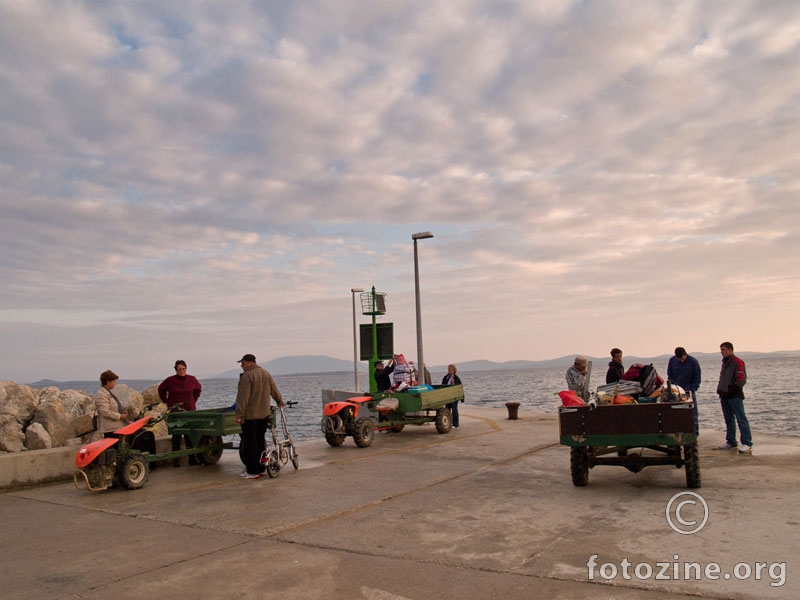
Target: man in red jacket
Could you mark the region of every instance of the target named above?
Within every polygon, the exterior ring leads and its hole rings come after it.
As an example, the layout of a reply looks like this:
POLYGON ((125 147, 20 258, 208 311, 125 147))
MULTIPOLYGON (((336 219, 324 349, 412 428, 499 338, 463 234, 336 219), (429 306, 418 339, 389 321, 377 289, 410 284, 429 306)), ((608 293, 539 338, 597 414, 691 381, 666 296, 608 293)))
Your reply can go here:
POLYGON ((732 343, 724 341, 720 346, 722 357, 722 366, 717 390, 720 400, 726 427, 726 441, 719 449, 737 449, 736 430, 736 425, 739 425, 741 443, 738 447, 740 454, 752 454, 752 438, 749 423, 744 410, 744 397, 743 388, 747 381, 745 362, 735 355, 732 343))

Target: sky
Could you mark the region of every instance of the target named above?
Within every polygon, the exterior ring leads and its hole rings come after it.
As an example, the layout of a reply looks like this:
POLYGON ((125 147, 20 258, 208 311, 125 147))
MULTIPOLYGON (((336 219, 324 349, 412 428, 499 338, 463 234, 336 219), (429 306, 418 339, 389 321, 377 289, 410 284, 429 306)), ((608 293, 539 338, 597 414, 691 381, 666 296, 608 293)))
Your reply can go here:
POLYGON ((361 2, 347 0, 194 2, 0 1, 0 379, 16 381, 95 379, 107 368, 126 379, 166 377, 177 357, 188 361, 190 373, 207 377, 231 369, 245 352, 263 361, 294 354, 353 358, 353 287, 385 293, 387 313, 378 322, 393 322, 395 351, 417 356, 413 233, 431 231, 435 237, 418 242, 424 360, 430 366, 470 360, 540 360, 578 353, 604 357, 614 345, 631 355, 657 356, 684 345, 690 352, 715 352, 726 339, 746 352, 800 349, 800 15, 795 1, 525 1, 440 0, 361 2))

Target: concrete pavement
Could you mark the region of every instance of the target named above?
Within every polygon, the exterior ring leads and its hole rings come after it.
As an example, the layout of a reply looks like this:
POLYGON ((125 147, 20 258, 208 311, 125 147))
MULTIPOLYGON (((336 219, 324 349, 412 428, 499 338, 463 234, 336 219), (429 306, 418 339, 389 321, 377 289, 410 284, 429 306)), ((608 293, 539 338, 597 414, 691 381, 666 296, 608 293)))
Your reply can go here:
MULTIPOLYGON (((461 406, 461 428, 441 436, 432 425, 409 427, 400 434, 379 434, 371 448, 358 449, 349 438, 341 448, 329 448, 322 439, 300 445, 300 471, 285 467, 276 479, 240 480, 238 453, 227 451, 217 466, 156 469, 142 490, 113 489, 97 494, 76 490, 71 482, 0 493, 0 519, 3 524, 1 599, 132 598, 161 597, 412 600, 460 598, 614 598, 660 600, 701 597, 747 599, 797 598, 800 593, 800 562, 797 558, 800 438, 758 437, 753 457, 710 449, 724 439, 720 432, 702 431, 700 449, 703 488, 695 490, 708 505, 708 523, 694 535, 677 534, 667 522, 666 507, 674 495, 686 491, 684 472, 673 467, 648 467, 636 475, 618 466, 591 469, 587 488, 574 488, 569 475, 569 449, 558 444, 557 416, 520 411, 520 420, 508 421, 504 410, 461 406), (698 564, 698 572, 684 573, 685 563, 698 564)), ((701 503, 683 506, 682 519, 702 521, 701 503)))

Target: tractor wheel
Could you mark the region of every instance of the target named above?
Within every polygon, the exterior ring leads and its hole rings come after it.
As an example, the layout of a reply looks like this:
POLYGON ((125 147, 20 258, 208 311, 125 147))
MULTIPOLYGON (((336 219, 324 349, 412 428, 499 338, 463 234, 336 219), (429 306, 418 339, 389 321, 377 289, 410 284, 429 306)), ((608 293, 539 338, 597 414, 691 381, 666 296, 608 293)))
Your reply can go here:
MULTIPOLYGON (((198 458, 201 463, 207 465, 212 465, 217 463, 221 458, 223 454, 223 449, 221 446, 220 448, 203 452, 197 455, 198 458)), ((222 444, 223 440, 221 436, 211 437, 213 436, 204 436, 200 438, 199 445, 202 446, 206 446, 218 444, 222 444)))
POLYGON ((686 475, 686 484, 688 488, 701 488, 701 482, 697 444, 693 444, 684 446, 684 459, 686 475))
POLYGON ((326 442, 333 447, 337 447, 342 445, 346 438, 346 435, 342 434, 335 434, 327 432, 326 431, 325 436, 326 442))
POLYGON ((122 466, 120 474, 122 482, 127 489, 138 489, 142 487, 148 479, 149 473, 149 463, 145 456, 138 452, 131 452, 124 462, 122 466))
POLYGON ((265 471, 270 478, 274 478, 278 476, 281 468, 280 459, 277 451, 273 450, 268 453, 267 458, 265 465, 265 471))
POLYGON ((589 468, 588 451, 588 447, 571 447, 570 460, 571 474, 573 485, 578 487, 582 487, 588 485, 588 474, 589 468))
POLYGON ((369 417, 358 418, 355 424, 353 434, 354 440, 357 446, 362 448, 369 447, 372 443, 374 439, 374 423, 369 417))
POLYGON ((441 434, 446 434, 452 429, 452 414, 449 408, 445 406, 437 410, 435 423, 437 432, 441 434))

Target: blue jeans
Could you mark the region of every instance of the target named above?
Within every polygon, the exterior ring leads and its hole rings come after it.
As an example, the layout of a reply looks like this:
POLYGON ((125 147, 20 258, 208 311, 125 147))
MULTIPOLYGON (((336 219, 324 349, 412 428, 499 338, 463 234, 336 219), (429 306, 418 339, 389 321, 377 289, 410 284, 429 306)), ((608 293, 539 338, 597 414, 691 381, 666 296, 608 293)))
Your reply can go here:
POLYGON ((447 404, 447 407, 451 409, 452 419, 452 426, 458 429, 459 424, 458 401, 451 403, 447 404))
POLYGON ((720 398, 721 405, 726 427, 726 442, 732 446, 737 446, 736 433, 736 426, 738 425, 740 432, 741 445, 752 446, 752 438, 749 423, 744 411, 744 398, 720 398))

